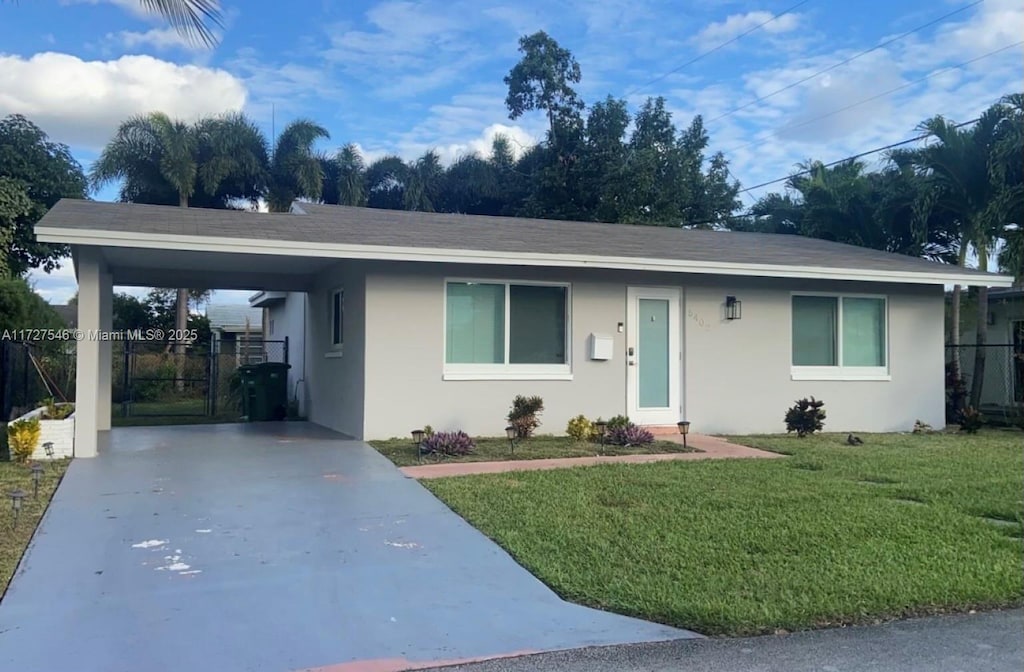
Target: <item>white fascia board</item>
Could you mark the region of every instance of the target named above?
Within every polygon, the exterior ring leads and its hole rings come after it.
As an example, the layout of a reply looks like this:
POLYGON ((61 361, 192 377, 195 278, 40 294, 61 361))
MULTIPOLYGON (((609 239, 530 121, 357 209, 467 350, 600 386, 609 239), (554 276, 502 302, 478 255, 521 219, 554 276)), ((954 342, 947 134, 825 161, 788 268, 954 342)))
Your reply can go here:
POLYGON ((921 284, 955 284, 975 286, 1010 287, 1015 279, 1011 276, 989 275, 982 280, 979 276, 952 271, 920 272, 801 266, 629 257, 386 246, 165 234, 113 232, 100 230, 36 227, 36 237, 41 242, 77 245, 157 249, 222 253, 397 261, 576 268, 580 267, 716 275, 794 278, 921 284))

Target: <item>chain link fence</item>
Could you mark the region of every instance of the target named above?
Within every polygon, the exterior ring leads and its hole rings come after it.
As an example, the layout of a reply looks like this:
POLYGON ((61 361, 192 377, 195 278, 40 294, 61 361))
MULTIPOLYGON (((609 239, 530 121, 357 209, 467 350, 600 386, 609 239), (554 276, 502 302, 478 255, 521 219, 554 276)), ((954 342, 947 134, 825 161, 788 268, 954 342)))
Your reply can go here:
POLYGON ((958 412, 969 405, 979 409, 987 421, 993 424, 1024 426, 1024 343, 946 346, 946 378, 947 420, 955 423, 958 412), (959 385, 956 379, 957 360, 959 362, 960 378, 959 385))

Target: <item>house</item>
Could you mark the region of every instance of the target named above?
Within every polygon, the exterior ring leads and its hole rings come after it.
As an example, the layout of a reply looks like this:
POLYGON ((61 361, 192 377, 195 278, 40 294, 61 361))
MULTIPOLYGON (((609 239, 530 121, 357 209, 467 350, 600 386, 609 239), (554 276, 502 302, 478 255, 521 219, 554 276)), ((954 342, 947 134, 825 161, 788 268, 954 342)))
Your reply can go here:
MULTIPOLYGON (((1024 287, 990 288, 988 298, 989 306, 986 336, 984 376, 979 406, 992 420, 999 417, 1018 418, 1024 415, 1024 287)), ((960 354, 964 380, 969 390, 974 375, 976 348, 976 333, 974 328, 962 329, 960 354)))
MULTIPOLYGON (((561 433, 570 417, 626 414, 640 425, 670 426, 685 417, 697 433, 782 432, 784 412, 796 399, 812 395, 826 401, 828 430, 908 431, 917 419, 937 426, 944 423, 944 284, 1011 286, 1012 278, 862 248, 795 236, 412 212, 307 204, 281 214, 61 200, 35 226, 39 241, 71 245, 79 286, 79 326, 84 329, 108 327, 111 285, 187 286, 305 293, 304 338, 307 416, 314 422, 361 439, 403 436, 422 425, 500 436, 514 395, 540 395, 546 401, 541 432, 561 433)), ((93 454, 109 426, 109 345, 86 340, 79 344, 77 455, 93 454)))
POLYGON ((249 297, 249 305, 263 311, 263 318, 265 347, 269 350, 287 343, 289 369, 287 387, 290 401, 295 402, 300 416, 304 416, 307 410, 307 398, 305 350, 305 330, 307 315, 307 294, 300 292, 260 291, 249 297))
POLYGON ((213 339, 215 352, 221 355, 234 355, 238 365, 260 363, 267 360, 263 345, 264 326, 262 309, 247 305, 207 304, 206 313, 213 339))

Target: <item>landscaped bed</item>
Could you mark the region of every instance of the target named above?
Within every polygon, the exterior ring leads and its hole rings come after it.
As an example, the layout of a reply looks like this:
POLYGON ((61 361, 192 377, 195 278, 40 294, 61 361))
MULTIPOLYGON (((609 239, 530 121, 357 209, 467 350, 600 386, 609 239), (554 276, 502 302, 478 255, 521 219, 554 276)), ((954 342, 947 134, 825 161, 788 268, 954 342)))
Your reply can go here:
POLYGON ((5 592, 9 582, 69 463, 67 460, 55 460, 43 463, 44 469, 40 479, 38 497, 33 497, 33 481, 29 465, 0 461, 0 510, 0 600, 5 592), (15 528, 9 492, 19 489, 28 494, 22 501, 22 506, 15 528))
POLYGON ((475 448, 471 454, 456 456, 422 455, 422 461, 417 460, 417 448, 410 439, 394 439, 368 442, 375 448, 398 466, 411 466, 419 464, 433 464, 439 462, 469 462, 589 457, 597 455, 624 455, 690 452, 695 450, 670 441, 658 440, 645 445, 631 446, 603 445, 598 442, 578 441, 569 437, 555 436, 535 436, 517 440, 513 451, 507 438, 474 438, 475 448))
POLYGON ((1024 604, 1022 529, 1024 522, 1024 441, 1020 432, 989 430, 979 434, 861 435, 864 446, 846 446, 846 435, 731 437, 734 442, 791 454, 790 459, 669 462, 471 476, 425 481, 424 485, 515 556, 517 560, 569 600, 715 635, 740 635, 874 621, 905 616, 1024 604))

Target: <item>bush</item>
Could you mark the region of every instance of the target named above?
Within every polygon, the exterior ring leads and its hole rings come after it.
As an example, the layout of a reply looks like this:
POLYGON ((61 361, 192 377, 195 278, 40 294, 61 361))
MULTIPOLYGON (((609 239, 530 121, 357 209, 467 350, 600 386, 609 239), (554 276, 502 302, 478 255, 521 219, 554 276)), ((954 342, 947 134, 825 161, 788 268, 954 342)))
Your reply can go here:
POLYGON ((961 412, 959 423, 961 431, 970 434, 975 434, 981 429, 985 422, 983 414, 976 408, 969 406, 961 412))
POLYGON ((577 441, 585 441, 590 439, 594 431, 593 423, 583 415, 579 415, 570 420, 566 429, 566 434, 570 437, 577 441))
POLYGON ((69 403, 58 404, 52 396, 39 402, 38 406, 44 407, 42 414, 42 419, 48 419, 59 420, 67 418, 74 410, 74 405, 69 403))
POLYGON ((638 446, 650 444, 654 442, 654 435, 649 431, 632 423, 628 423, 625 425, 618 425, 608 431, 608 443, 620 446, 638 446))
POLYGON ((607 429, 609 430, 625 428, 632 424, 628 416, 622 415, 615 415, 607 421, 607 429))
POLYGON ((461 430, 454 432, 436 432, 425 438, 420 447, 421 453, 451 456, 460 456, 472 453, 475 448, 475 444, 470 436, 461 430))
POLYGON ((796 432, 798 437, 803 437, 823 429, 826 413, 823 409, 824 402, 811 397, 797 400, 794 406, 786 412, 785 418, 787 433, 796 432))
POLYGON ((507 421, 516 431, 517 438, 522 439, 529 438, 540 424, 538 417, 544 408, 542 398, 538 396, 526 397, 518 394, 513 401, 512 407, 507 417, 507 421))
POLYGON ((8 425, 7 430, 10 454, 13 461, 21 463, 27 462, 37 447, 41 433, 41 426, 38 417, 16 421, 8 425))

